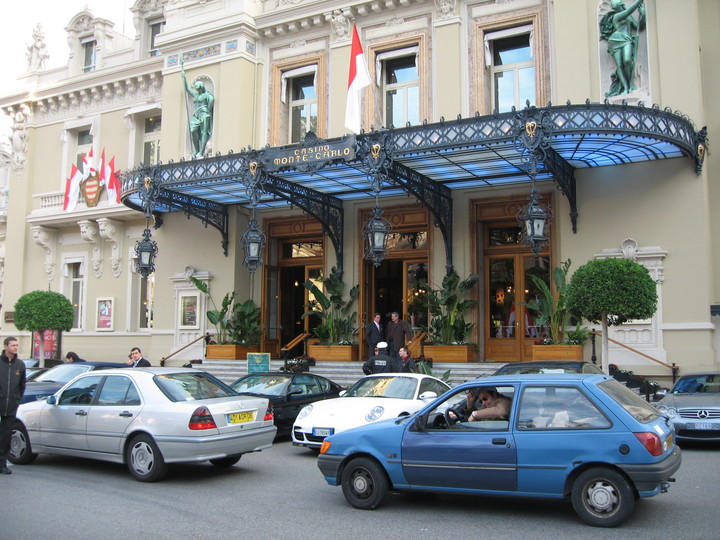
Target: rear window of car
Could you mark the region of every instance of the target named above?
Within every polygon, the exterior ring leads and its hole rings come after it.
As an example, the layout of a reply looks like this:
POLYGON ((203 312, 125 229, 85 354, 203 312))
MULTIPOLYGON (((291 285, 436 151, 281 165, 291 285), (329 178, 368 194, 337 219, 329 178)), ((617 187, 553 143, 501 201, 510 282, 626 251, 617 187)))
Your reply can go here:
POLYGON ((162 392, 173 402, 198 400, 220 398, 239 395, 233 389, 210 374, 202 372, 184 372, 182 373, 177 373, 158 375, 154 377, 155 382, 162 392))
POLYGON ((659 417, 659 412, 653 406, 622 384, 616 380, 612 379, 598 384, 598 387, 628 412, 632 416, 638 421, 642 423, 650 423, 659 417))
POLYGON ((52 368, 40 375, 33 380, 36 382, 49 382, 66 383, 78 375, 91 369, 91 367, 87 365, 80 365, 64 364, 52 368))

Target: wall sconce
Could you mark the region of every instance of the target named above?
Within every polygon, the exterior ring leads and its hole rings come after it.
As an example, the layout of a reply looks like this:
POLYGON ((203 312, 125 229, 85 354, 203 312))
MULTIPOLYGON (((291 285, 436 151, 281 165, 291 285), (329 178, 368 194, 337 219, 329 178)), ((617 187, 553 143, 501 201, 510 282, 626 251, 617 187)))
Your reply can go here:
POLYGON ((137 267, 137 271, 143 278, 147 279, 150 274, 154 273, 155 270, 154 263, 155 258, 158 252, 158 248, 156 242, 151 239, 151 232, 149 228, 149 220, 144 231, 142 241, 138 241, 135 246, 135 252, 138 258, 137 267))

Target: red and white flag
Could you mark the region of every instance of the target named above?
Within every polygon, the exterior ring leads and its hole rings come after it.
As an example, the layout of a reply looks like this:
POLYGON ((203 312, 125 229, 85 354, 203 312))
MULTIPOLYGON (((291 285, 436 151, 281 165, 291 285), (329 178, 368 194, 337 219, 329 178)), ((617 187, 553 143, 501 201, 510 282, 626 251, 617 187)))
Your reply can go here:
POLYGON ((73 163, 70 176, 66 181, 63 209, 65 211, 73 211, 76 205, 80 191, 80 184, 83 174, 73 163))
POLYGON ((370 85, 371 81, 369 72, 356 26, 353 26, 353 33, 351 49, 345 123, 345 127, 355 133, 359 133, 361 126, 361 101, 362 89, 370 85))
POLYGON ((82 161, 83 163, 82 179, 85 180, 91 176, 96 174, 95 161, 93 155, 93 148, 91 147, 89 152, 87 155, 83 155, 82 161))
POLYGON ((101 156, 99 173, 98 173, 101 184, 106 186, 108 201, 112 204, 120 204, 120 183, 115 174, 114 157, 109 162, 106 162, 105 153, 105 149, 103 149, 101 156))

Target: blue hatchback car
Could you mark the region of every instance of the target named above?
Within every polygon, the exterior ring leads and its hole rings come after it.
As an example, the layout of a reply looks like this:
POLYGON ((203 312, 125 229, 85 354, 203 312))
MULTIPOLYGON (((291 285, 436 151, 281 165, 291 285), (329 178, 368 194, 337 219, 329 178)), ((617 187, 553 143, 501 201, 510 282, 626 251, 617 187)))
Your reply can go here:
POLYGON ((555 374, 487 377, 454 388, 415 414, 352 429, 327 438, 320 451, 318 465, 327 482, 334 486, 340 485, 348 502, 356 508, 374 509, 382 502, 388 490, 486 494, 526 497, 569 499, 580 519, 591 525, 605 527, 617 526, 630 516, 638 498, 650 497, 666 491, 681 463, 681 451, 676 445, 673 425, 652 406, 612 377, 593 374, 555 374))

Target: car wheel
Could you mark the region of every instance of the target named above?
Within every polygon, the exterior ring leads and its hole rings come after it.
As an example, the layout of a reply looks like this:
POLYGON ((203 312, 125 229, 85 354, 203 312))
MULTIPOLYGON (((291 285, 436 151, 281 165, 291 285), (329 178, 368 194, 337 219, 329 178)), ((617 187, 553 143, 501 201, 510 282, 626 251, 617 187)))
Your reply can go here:
POLYGON ((138 480, 146 482, 152 482, 160 479, 167 473, 167 466, 157 445, 153 439, 148 434, 139 434, 134 437, 126 449, 126 464, 131 474, 138 480))
POLYGON ((17 422, 11 434, 9 460, 13 463, 19 465, 31 464, 36 458, 37 454, 33 453, 27 431, 24 425, 17 422))
POLYGON ((343 492, 348 502, 353 506, 360 509, 374 509, 382 502, 388 490, 388 478, 382 467, 374 460, 367 458, 355 458, 346 465, 342 474, 341 481, 343 492))
POLYGON ((571 497, 574 510, 583 521, 591 525, 603 527, 615 527, 627 519, 633 511, 635 504, 635 498, 633 490, 626 478, 618 472, 607 468, 593 468, 585 471, 579 475, 573 484, 571 497))
POLYGON ((216 467, 220 468, 224 468, 231 467, 237 463, 240 459, 242 455, 237 455, 233 456, 229 456, 224 458, 211 459, 210 463, 216 467))

